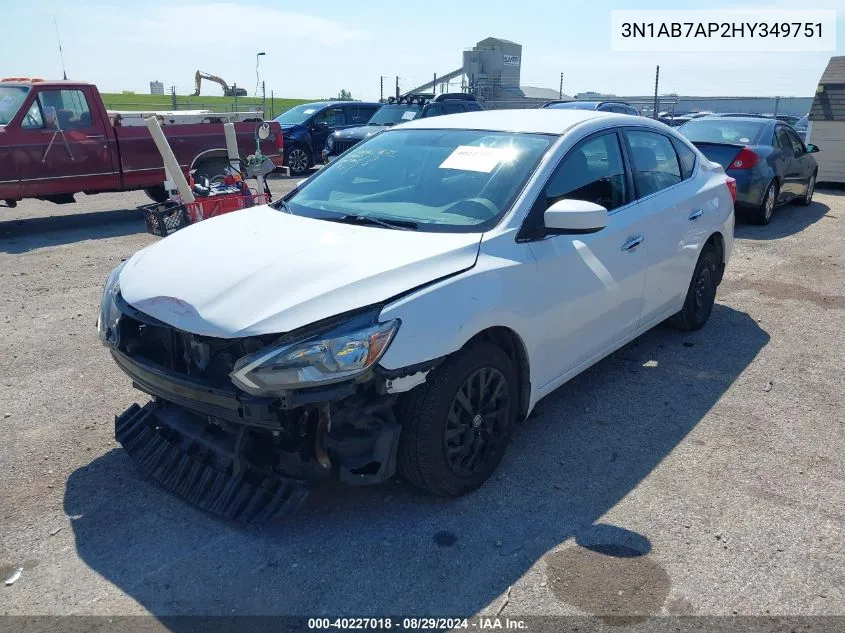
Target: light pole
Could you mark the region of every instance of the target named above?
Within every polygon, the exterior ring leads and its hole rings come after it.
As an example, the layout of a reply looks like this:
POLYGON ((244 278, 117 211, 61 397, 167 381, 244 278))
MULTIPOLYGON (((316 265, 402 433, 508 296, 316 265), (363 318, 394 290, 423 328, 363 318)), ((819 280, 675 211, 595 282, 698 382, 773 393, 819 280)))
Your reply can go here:
POLYGON ((257 92, 259 85, 259 61, 260 56, 264 56, 267 54, 264 52, 260 52, 256 54, 256 84, 255 89, 254 96, 257 97, 257 92))

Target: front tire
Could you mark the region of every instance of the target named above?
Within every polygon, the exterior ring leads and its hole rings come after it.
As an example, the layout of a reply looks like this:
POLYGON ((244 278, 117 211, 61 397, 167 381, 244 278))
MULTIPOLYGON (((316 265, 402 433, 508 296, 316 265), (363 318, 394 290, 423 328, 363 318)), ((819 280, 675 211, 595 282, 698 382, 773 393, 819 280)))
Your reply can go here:
POLYGON ((511 360, 499 347, 487 342, 476 342, 462 349, 433 371, 425 383, 407 394, 400 411, 402 425, 397 464, 400 474, 413 485, 429 493, 444 496, 459 496, 474 490, 490 477, 502 459, 517 419, 519 382, 511 360))
POLYGON ((809 179, 805 193, 802 197, 797 200, 797 203, 802 206, 809 206, 812 202, 812 198, 814 193, 817 175, 815 171, 809 179))
POLYGON ((306 173, 310 168, 312 163, 310 154, 304 146, 300 145, 295 145, 288 153, 285 161, 287 166, 290 168, 291 174, 298 175, 306 173))
POLYGON ((755 224, 764 225, 769 224, 772 218, 775 207, 777 203, 779 189, 777 181, 773 180, 766 189, 761 202, 753 211, 751 218, 755 224))
POLYGON ((716 292, 719 281, 719 269, 720 263, 718 250, 711 244, 707 244, 701 252, 690 283, 683 308, 671 318, 671 323, 676 327, 684 331, 694 331, 702 328, 709 318, 715 301, 716 292))

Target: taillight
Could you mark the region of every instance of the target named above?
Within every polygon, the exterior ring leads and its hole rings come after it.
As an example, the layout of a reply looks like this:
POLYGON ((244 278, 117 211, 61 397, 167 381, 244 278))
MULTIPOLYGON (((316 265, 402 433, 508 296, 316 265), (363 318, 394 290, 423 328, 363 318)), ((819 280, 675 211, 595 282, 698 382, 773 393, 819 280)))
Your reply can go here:
POLYGON ((280 154, 283 150, 283 133, 279 132, 275 134, 276 147, 280 154))
POLYGON ((754 167, 759 162, 760 158, 758 154, 749 148, 743 148, 730 164, 729 168, 734 169, 749 169, 754 167))
POLYGON ((731 177, 727 177, 726 184, 728 188, 734 203, 736 201, 737 193, 736 180, 731 177))

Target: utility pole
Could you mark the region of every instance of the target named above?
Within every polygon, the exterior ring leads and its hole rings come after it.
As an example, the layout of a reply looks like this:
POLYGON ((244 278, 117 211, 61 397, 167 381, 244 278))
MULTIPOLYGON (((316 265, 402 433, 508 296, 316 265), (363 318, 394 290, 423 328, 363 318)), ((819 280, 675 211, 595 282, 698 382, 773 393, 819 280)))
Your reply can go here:
POLYGON ((262 92, 262 117, 266 119, 266 88, 265 81, 262 80, 261 84, 262 92))
POLYGON ((432 92, 436 95, 437 91, 436 86, 437 80, 437 76, 436 71, 433 76, 432 88, 432 92))
POLYGON ((275 118, 272 116, 275 114, 274 101, 274 90, 271 90, 271 118, 275 118))
POLYGON ((176 88, 174 84, 172 87, 171 85, 171 94, 172 108, 174 111, 178 109, 176 95, 176 88))
POLYGON ((385 77, 384 76, 380 76, 380 102, 384 103, 384 81, 385 77))
POLYGON ((780 96, 775 97, 775 98, 774 112, 773 115, 776 116, 778 115, 780 96))
POLYGON ((237 88, 237 84, 234 84, 233 86, 234 106, 233 111, 237 113, 237 92, 238 94, 237 88))
POLYGON ((565 73, 561 72, 560 77, 559 100, 560 98, 562 101, 563 95, 563 88, 564 74, 565 73))
POLYGON ((656 68, 655 84, 654 89, 653 118, 658 120, 659 104, 658 92, 659 78, 659 64, 656 68))
POLYGON ((397 100, 399 99, 400 95, 399 80, 399 76, 396 76, 395 81, 395 95, 397 100))

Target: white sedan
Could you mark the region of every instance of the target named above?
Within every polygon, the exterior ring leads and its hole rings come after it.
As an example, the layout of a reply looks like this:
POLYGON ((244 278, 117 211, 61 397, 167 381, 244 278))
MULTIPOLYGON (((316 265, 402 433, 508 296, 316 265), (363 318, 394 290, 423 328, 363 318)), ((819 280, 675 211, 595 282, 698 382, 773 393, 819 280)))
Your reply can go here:
POLYGON ((143 407, 135 405, 116 419, 116 437, 150 476, 200 506, 236 519, 259 520, 287 513, 304 498, 311 479, 334 476, 353 484, 377 483, 398 473, 424 490, 443 495, 461 495, 481 485, 500 463, 515 426, 546 394, 666 318, 687 331, 705 325, 733 245, 735 182, 672 129, 649 119, 591 111, 543 109, 478 112, 413 121, 369 138, 318 172, 278 203, 223 216, 188 227, 136 254, 107 280, 98 329, 114 358, 138 388, 156 397, 143 407))

